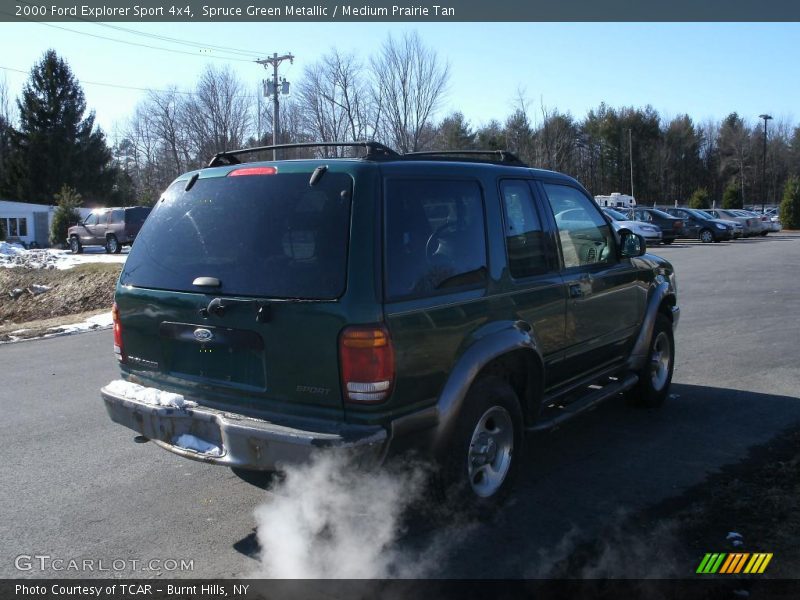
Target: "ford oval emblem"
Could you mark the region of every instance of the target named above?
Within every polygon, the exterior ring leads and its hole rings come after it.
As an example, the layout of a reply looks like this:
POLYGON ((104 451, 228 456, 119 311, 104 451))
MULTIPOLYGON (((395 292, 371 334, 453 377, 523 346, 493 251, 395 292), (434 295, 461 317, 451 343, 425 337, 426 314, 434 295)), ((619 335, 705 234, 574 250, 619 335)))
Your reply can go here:
POLYGON ((204 328, 199 328, 194 330, 193 334, 195 339, 200 342, 206 342, 210 341, 213 337, 213 333, 209 330, 204 328))

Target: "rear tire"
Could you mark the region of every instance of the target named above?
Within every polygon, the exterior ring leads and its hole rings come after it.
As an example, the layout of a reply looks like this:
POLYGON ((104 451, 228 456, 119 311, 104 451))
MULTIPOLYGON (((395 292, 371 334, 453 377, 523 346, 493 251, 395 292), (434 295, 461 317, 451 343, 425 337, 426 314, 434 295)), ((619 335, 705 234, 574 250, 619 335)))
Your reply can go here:
POLYGON ((671 321, 663 314, 657 314, 652 336, 648 350, 646 363, 639 373, 639 380, 636 385, 625 394, 631 405, 647 408, 661 407, 668 395, 674 369, 674 341, 672 325, 671 321))
POLYGON ((71 237, 69 243, 70 250, 72 254, 80 254, 84 251, 80 241, 77 237, 71 237))
POLYGON ((106 238, 105 249, 106 253, 111 254, 118 254, 121 250, 121 246, 115 236, 111 235, 106 238))
POLYGON ((441 461, 441 469, 438 483, 447 505, 455 505, 479 516, 488 516, 498 508, 508 496, 518 474, 523 453, 524 442, 523 419, 518 397, 512 387, 502 379, 493 376, 480 379, 474 383, 468 392, 452 438, 441 461))

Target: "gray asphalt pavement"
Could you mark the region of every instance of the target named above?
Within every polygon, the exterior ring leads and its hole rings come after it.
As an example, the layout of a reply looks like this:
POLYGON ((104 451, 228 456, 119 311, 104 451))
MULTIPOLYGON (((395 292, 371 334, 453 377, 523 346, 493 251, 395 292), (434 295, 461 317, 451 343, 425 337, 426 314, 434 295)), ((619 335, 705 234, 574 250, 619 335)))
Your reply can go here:
MULTIPOLYGON (((766 238, 715 244, 680 242, 652 250, 673 262, 677 271, 682 318, 676 337, 677 355, 672 398, 658 411, 634 410, 615 400, 557 431, 530 440, 529 465, 512 500, 497 523, 473 525, 463 536, 455 536, 434 576, 492 578, 536 575, 542 554, 551 553, 571 530, 591 535, 620 510, 637 511, 680 493, 723 465, 743 459, 751 446, 761 444, 800 419, 800 318, 800 235, 774 234, 766 238)), ((125 571, 124 576, 236 577, 250 575, 257 566, 253 509, 267 499, 267 493, 244 482, 224 468, 207 466, 171 455, 152 444, 135 444, 131 432, 108 421, 97 390, 117 375, 110 330, 0 346, 0 438, 3 450, 0 465, 0 577, 109 576, 110 572, 93 572, 17 570, 14 559, 20 555, 41 555, 69 559, 144 561, 193 560, 191 572, 125 571)), ((401 551, 416 552, 413 533, 401 551)))

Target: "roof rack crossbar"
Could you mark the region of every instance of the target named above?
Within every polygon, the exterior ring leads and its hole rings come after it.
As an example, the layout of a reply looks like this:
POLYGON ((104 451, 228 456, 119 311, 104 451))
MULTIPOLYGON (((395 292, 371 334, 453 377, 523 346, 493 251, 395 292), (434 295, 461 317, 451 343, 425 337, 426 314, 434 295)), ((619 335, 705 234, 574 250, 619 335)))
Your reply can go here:
POLYGON ((396 158, 400 156, 392 149, 378 142, 365 141, 357 142, 321 142, 293 143, 264 146, 225 151, 215 154, 207 166, 212 167, 237 164, 241 162, 236 157, 241 155, 272 150, 319 147, 364 147, 367 151, 366 155, 361 158, 367 159, 396 158))
POLYGON ((459 156, 463 156, 468 158, 475 157, 476 161, 480 156, 491 157, 495 157, 498 163, 519 166, 528 166, 513 153, 505 150, 455 150, 453 151, 425 151, 404 153, 402 156, 412 158, 434 158, 440 156, 450 158, 459 156))

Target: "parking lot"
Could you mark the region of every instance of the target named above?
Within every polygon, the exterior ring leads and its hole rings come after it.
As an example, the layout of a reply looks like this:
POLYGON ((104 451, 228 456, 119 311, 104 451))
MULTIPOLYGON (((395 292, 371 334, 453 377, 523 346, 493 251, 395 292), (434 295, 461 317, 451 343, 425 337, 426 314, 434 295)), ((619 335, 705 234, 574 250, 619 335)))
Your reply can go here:
MULTIPOLYGON (((636 512, 678 495, 721 467, 746 458, 749 448, 764 443, 789 426, 800 423, 800 371, 797 367, 800 333, 800 234, 785 233, 713 244, 681 240, 651 249, 675 264, 682 315, 676 338, 676 366, 671 397, 660 411, 635 410, 616 399, 559 430, 530 439, 527 470, 509 505, 494 522, 466 523, 442 517, 423 531, 410 530, 395 541, 396 559, 413 561, 424 549, 437 548, 436 562, 418 566, 418 576, 487 578, 535 576, 575 538, 584 539, 600 533, 623 511, 636 512)), ((123 570, 123 576, 238 577, 260 572, 253 509, 270 501, 270 494, 242 481, 225 469, 188 461, 148 444, 135 444, 130 432, 108 421, 97 390, 117 375, 110 330, 0 346, 4 377, 0 401, 5 460, 0 463, 0 503, 6 507, 1 525, 0 577, 109 576, 107 572, 59 572, 17 569, 14 559, 20 555, 44 554, 65 559, 192 560, 191 570, 123 570)), ((633 577, 660 575, 634 563, 625 575, 633 577)))

